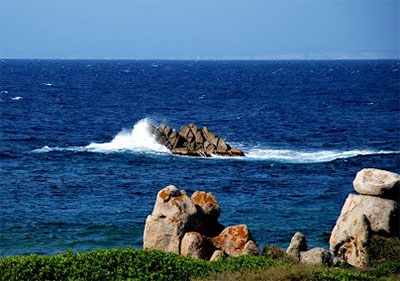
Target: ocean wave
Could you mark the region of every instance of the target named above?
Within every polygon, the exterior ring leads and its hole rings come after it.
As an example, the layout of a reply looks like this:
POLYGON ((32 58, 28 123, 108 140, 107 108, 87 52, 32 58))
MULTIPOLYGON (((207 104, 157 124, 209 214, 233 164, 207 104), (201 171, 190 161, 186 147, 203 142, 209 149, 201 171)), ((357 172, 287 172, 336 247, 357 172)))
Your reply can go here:
POLYGON ((32 151, 36 153, 43 153, 55 151, 63 151, 86 152, 103 153, 126 152, 151 153, 171 153, 168 149, 156 141, 151 132, 150 127, 152 123, 148 117, 137 122, 131 130, 124 129, 115 136, 111 141, 102 143, 93 142, 86 146, 56 147, 51 147, 47 145, 32 151))
POLYGON ((335 161, 333 160, 351 158, 359 156, 373 155, 388 154, 396 154, 400 153, 399 151, 383 151, 369 150, 357 149, 344 151, 334 150, 322 150, 308 151, 300 150, 259 148, 254 148, 244 152, 247 158, 257 160, 267 160, 276 162, 289 163, 317 163, 335 161))
POLYGON ((136 123, 131 130, 123 130, 114 137, 110 142, 102 143, 92 143, 85 147, 87 150, 97 152, 111 152, 124 150, 140 152, 159 152, 157 153, 170 152, 167 148, 157 142, 153 136, 151 132, 150 127, 152 123, 149 118, 145 118, 136 123))
MULTIPOLYGON (((93 142, 86 146, 57 147, 53 147, 46 145, 41 148, 33 150, 34 153, 45 153, 55 151, 90 152, 97 153, 114 153, 119 152, 142 153, 152 154, 171 155, 171 152, 165 147, 157 142, 152 134, 150 129, 153 123, 149 118, 140 119, 130 130, 125 129, 118 133, 111 141, 102 143, 93 142)), ((389 151, 361 149, 345 150, 306 150, 284 149, 256 146, 256 147, 242 143, 233 144, 245 152, 246 157, 229 157, 213 155, 210 159, 229 159, 249 161, 266 161, 284 163, 315 163, 328 162, 340 159, 345 159, 359 156, 389 154, 399 154, 400 151, 389 151)), ((186 157, 184 156, 175 156, 178 157, 186 157)))

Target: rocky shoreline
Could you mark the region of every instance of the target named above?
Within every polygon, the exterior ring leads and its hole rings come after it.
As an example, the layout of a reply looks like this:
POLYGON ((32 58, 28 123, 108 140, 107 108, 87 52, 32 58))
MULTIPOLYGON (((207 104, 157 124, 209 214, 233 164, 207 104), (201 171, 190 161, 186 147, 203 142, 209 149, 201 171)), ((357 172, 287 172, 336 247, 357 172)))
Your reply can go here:
MULTIPOLYGON (((294 235, 286 252, 289 256, 303 264, 325 265, 334 266, 342 262, 358 267, 367 267, 369 263, 368 252, 372 238, 377 236, 400 239, 400 178, 398 174, 383 170, 371 168, 367 168, 358 172, 353 183, 354 189, 360 194, 349 194, 330 236, 330 249, 316 248, 308 250, 305 236, 299 232, 294 235)), ((213 194, 202 191, 197 191, 190 197, 183 191, 171 185, 161 189, 158 193, 152 214, 147 217, 144 230, 143 249, 154 249, 176 253, 184 256, 210 260, 214 260, 224 257, 230 257, 244 255, 259 255, 260 251, 249 230, 245 224, 226 227, 219 223, 220 207, 217 199, 213 194)))

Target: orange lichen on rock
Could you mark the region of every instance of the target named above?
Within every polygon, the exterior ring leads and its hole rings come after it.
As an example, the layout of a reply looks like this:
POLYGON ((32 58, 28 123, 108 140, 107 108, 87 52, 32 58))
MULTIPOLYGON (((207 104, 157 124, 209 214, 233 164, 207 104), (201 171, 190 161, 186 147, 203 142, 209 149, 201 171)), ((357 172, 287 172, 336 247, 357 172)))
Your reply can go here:
POLYGON ((260 251, 254 241, 250 240, 250 234, 246 225, 238 225, 225 228, 218 221, 220 209, 217 199, 213 194, 202 191, 196 191, 190 199, 184 190, 179 190, 177 187, 170 185, 159 191, 152 214, 147 217, 145 227, 143 238, 143 249, 155 249, 169 251, 192 257, 206 259, 216 258, 216 256, 235 256, 247 254, 258 255, 260 251))
POLYGON ((218 203, 215 197, 210 194, 212 193, 208 193, 201 191, 197 191, 193 194, 192 199, 195 204, 202 206, 207 205, 214 205, 218 203))
POLYGON ((207 193, 203 191, 198 191, 194 192, 191 198, 195 205, 198 206, 201 211, 203 215, 210 216, 211 219, 216 220, 217 220, 220 214, 220 208, 217 200, 215 196, 211 193, 207 193))
POLYGON ((238 226, 233 226, 225 228, 220 235, 211 239, 212 243, 218 248, 223 250, 231 256, 234 256, 242 254, 244 249, 245 244, 250 240, 250 235, 248 229, 246 225, 236 225, 238 226))
POLYGON ((163 189, 159 192, 158 196, 164 200, 164 202, 168 201, 170 199, 171 195, 170 193, 163 189))

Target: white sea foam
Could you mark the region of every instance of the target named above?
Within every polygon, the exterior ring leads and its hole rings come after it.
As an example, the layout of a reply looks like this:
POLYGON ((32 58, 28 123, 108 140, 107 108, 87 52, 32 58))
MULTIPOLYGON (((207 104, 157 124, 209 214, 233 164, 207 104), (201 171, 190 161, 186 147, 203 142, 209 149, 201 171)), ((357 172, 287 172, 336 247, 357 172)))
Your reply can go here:
POLYGON ((157 142, 154 138, 150 130, 151 122, 149 119, 145 118, 136 123, 131 130, 123 130, 114 137, 110 142, 102 143, 92 143, 85 147, 87 150, 97 152, 109 152, 122 151, 147 152, 158 152, 156 153, 170 152, 167 148, 157 142))
POLYGON ((40 153, 52 151, 53 149, 46 145, 46 146, 43 147, 38 149, 34 149, 32 152, 36 153, 40 153))
POLYGON ((15 100, 16 101, 24 99, 20 96, 15 96, 17 97, 11 97, 11 100, 15 100))
POLYGON ((338 159, 344 159, 364 155, 387 154, 396 153, 400 153, 395 151, 384 151, 362 150, 350 150, 346 151, 330 150, 308 151, 297 150, 281 149, 270 149, 254 148, 249 150, 246 154, 247 158, 258 160, 267 160, 279 162, 290 163, 310 163, 329 162, 338 159))
POLYGON ((83 152, 88 150, 84 148, 86 147, 75 146, 65 147, 57 147, 59 146, 51 147, 50 147, 46 145, 41 148, 32 150, 33 153, 45 153, 55 151, 66 151, 79 152, 83 152))
POLYGON ((151 132, 150 127, 152 123, 149 119, 145 118, 137 122, 132 129, 128 130, 125 129, 118 133, 110 142, 100 143, 93 142, 86 146, 55 147, 51 147, 47 145, 41 148, 33 150, 34 153, 45 153, 55 151, 64 151, 85 152, 106 153, 121 152, 150 153, 170 153, 168 149, 162 145, 156 142, 151 132))
MULTIPOLYGON (((132 129, 127 130, 125 129, 120 132, 109 142, 99 143, 93 142, 86 146, 54 147, 46 146, 32 151, 36 153, 45 153, 55 151, 63 151, 86 152, 102 153, 125 152, 159 154, 170 154, 169 150, 155 140, 150 130, 152 123, 150 119, 146 118, 140 120, 134 125, 132 129)), ((398 154, 400 151, 383 151, 356 149, 343 151, 337 150, 312 150, 281 149, 247 145, 242 143, 232 144, 245 152, 246 157, 237 157, 233 158, 215 155, 210 159, 233 159, 241 161, 265 161, 287 163, 312 163, 329 162, 338 159, 344 159, 364 155, 392 154, 393 153, 398 154)))

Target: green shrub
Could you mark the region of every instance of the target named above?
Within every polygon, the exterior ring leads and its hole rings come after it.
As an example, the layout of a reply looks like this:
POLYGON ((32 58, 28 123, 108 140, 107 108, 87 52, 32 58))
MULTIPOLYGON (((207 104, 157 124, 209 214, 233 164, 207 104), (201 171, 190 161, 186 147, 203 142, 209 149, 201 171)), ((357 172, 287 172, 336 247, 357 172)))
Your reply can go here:
POLYGON ((368 249, 369 264, 373 267, 383 263, 390 262, 400 262, 400 239, 394 238, 385 238, 381 236, 374 236, 371 240, 370 245, 368 249))
POLYGON ((400 281, 400 262, 387 262, 377 266, 372 270, 373 274, 379 277, 391 275, 397 275, 399 278, 400 281))
POLYGON ((51 256, 40 256, 36 255, 22 256, 14 256, 0 259, 0 280, 176 280, 188 280, 193 277, 199 277, 213 273, 229 271, 243 272, 261 268, 265 268, 275 263, 272 260, 264 257, 244 256, 235 258, 223 259, 217 261, 211 262, 196 259, 186 258, 176 254, 156 251, 137 250, 130 248, 128 249, 96 250, 84 253, 73 253, 69 251, 65 253, 51 256))
MULTIPOLYGON (((304 265, 292 263, 288 264, 274 265, 264 269, 257 269, 249 271, 239 272, 232 272, 230 271, 214 274, 206 278, 202 278, 194 279, 198 281, 263 281, 261 280, 270 281, 354 281, 374 281, 383 280, 373 275, 368 272, 364 272, 357 269, 345 269, 331 268, 320 266, 304 265)), ((387 279, 387 281, 396 281, 399 279, 387 279)))
POLYGON ((76 253, 68 252, 51 256, 40 256, 36 255, 22 256, 17 256, 0 259, 0 280, 129 280, 188 280, 190 276, 199 276, 204 272, 209 272, 211 269, 210 263, 204 261, 185 258, 175 254, 156 251, 150 251, 136 250, 130 249, 97 250, 84 253, 76 253))
POLYGON ((221 259, 213 262, 183 257, 176 254, 157 251, 136 250, 129 248, 125 249, 99 250, 82 253, 75 253, 71 251, 50 256, 31 255, 27 256, 13 256, 0 259, 0 280, 28 280, 32 281, 39 280, 124 280, 171 280, 175 281, 186 280, 238 280, 242 281, 251 280, 291 280, 295 281, 306 280, 324 281, 329 280, 384 280, 396 280, 400 269, 400 263, 395 262, 383 264, 369 271, 360 271, 353 268, 344 269, 309 266, 300 265, 284 258, 280 259, 273 259, 267 256, 245 256, 221 259), (387 276, 395 276, 391 279, 387 276))
POLYGON ((288 265, 282 264, 280 265, 275 265, 265 268, 258 268, 253 270, 241 271, 228 271, 222 272, 218 274, 213 274, 205 278, 200 278, 194 280, 196 281, 259 281, 263 280, 274 281, 311 281, 313 276, 312 267, 306 267, 292 264, 288 265))
POLYGON ((327 270, 317 271, 315 272, 313 278, 314 281, 370 281, 379 280, 374 276, 369 275, 371 274, 361 272, 356 270, 333 269, 325 269, 327 270))
POLYGON ((263 250, 262 253, 262 255, 268 257, 272 259, 281 259, 287 257, 287 255, 285 251, 281 248, 277 246, 273 245, 266 245, 263 250))

